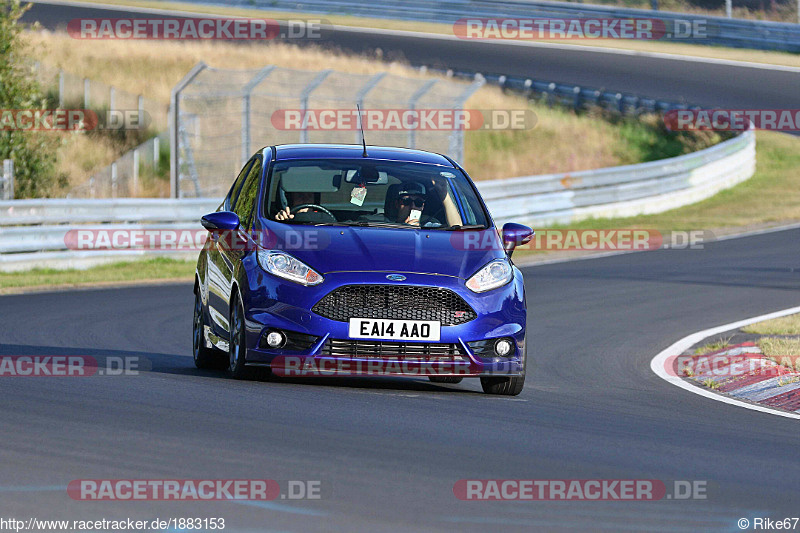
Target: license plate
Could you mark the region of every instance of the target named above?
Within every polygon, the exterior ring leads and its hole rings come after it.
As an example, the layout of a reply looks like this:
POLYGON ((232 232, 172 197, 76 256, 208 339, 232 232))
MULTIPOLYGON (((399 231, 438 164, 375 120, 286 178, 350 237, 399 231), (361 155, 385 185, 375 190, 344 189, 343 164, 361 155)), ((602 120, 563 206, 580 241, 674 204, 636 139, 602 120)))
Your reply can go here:
POLYGON ((398 340, 413 340, 440 341, 440 321, 393 320, 360 318, 351 318, 349 322, 349 337, 354 338, 387 339, 398 340))

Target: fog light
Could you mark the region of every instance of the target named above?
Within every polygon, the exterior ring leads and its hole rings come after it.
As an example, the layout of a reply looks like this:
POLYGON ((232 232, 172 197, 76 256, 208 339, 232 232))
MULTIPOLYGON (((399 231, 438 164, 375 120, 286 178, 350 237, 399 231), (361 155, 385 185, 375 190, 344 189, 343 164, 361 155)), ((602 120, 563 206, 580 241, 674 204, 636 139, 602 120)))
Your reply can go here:
POLYGON ((494 347, 495 353, 499 356, 506 356, 512 352, 513 346, 510 340, 504 338, 496 341, 494 347))
POLYGON ((269 347, 274 349, 279 348, 285 344, 285 336, 281 332, 277 331, 272 331, 267 334, 266 338, 266 342, 269 347))

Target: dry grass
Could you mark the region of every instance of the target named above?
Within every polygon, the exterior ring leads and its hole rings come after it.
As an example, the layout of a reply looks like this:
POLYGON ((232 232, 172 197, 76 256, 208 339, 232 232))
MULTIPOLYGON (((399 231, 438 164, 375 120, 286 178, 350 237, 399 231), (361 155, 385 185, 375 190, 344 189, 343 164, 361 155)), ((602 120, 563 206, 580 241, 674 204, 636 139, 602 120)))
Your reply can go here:
MULTIPOLYGON (((61 68, 76 75, 103 82, 166 104, 173 86, 200 60, 211 66, 238 69, 259 68, 268 62, 279 66, 310 70, 328 69, 368 75, 384 70, 402 76, 419 78, 425 76, 420 71, 398 62, 384 63, 370 58, 349 56, 314 47, 303 47, 275 42, 240 45, 222 42, 130 41, 94 41, 73 39, 66 34, 38 31, 28 33, 36 58, 50 66, 61 68)), ((533 108, 539 119, 535 129, 499 132, 470 131, 465 134, 465 165, 476 180, 556 172, 566 172, 638 162, 636 152, 618 133, 619 127, 595 117, 575 114, 565 110, 538 105, 533 108)), ((83 183, 91 173, 111 163, 116 155, 111 144, 101 142, 94 146, 79 138, 67 142, 59 159, 59 173, 68 175, 73 184, 83 183)), ((521 109, 532 105, 520 96, 505 94, 496 87, 485 86, 473 95, 465 107, 476 109, 521 109)))
MULTIPOLYGON (((323 19, 335 25, 412 31, 453 35, 452 25, 439 23, 405 21, 359 17, 335 14, 321 15, 191 4, 176 2, 158 2, 147 0, 82 0, 92 2, 187 11, 234 16, 244 16, 275 19, 314 18, 323 19)), ((666 53, 702 57, 800 67, 800 55, 782 52, 775 52, 656 41, 609 39, 586 41, 560 41, 556 43, 571 46, 593 46, 658 53, 666 53)), ((735 8, 732 13, 735 18, 775 20, 796 23, 796 10, 789 9, 784 12, 755 12, 742 8, 735 8)), ((718 16, 724 16, 724 9, 706 10, 690 6, 682 0, 662 2, 661 10, 718 16)), ((629 2, 601 1, 600 3, 649 9, 649 1, 642 0, 642 6, 633 6, 629 2)))
POLYGON ((757 344, 767 358, 783 366, 795 371, 800 372, 800 339, 794 338, 765 337, 758 340, 757 344))
POLYGON ((718 340, 699 347, 695 351, 695 355, 703 355, 715 352, 722 350, 731 346, 731 342, 732 336, 727 338, 718 340))
POLYGON ((747 333, 767 335, 800 335, 800 313, 788 316, 756 323, 741 329, 747 333))

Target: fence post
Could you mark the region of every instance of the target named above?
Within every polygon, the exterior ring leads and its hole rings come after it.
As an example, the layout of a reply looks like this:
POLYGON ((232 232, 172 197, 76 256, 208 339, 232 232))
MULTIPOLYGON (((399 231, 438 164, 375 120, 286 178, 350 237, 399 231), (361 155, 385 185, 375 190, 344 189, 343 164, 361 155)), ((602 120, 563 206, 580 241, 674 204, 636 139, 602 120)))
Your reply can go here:
POLYGON ((158 174, 158 170, 160 161, 160 138, 157 136, 153 138, 153 158, 154 174, 158 174))
POLYGON ((112 198, 117 198, 117 163, 115 162, 111 164, 111 194, 112 198))
MULTIPOLYGON (((358 92, 356 96, 356 102, 362 111, 364 110, 364 100, 366 96, 388 73, 387 72, 383 72, 377 74, 368 80, 362 88, 358 92)), ((362 141, 361 134, 361 130, 363 127, 361 114, 358 114, 358 129, 356 132, 356 144, 360 144, 362 141)), ((420 68, 421 73, 425 67, 424 66, 420 68)))
POLYGON ((302 123, 299 143, 308 143, 307 118, 306 112, 308 108, 308 103, 310 95, 333 71, 331 69, 327 69, 320 72, 302 91, 300 96, 301 102, 302 123))
POLYGON ((137 147, 133 152, 133 166, 132 187, 132 191, 131 196, 135 198, 138 194, 138 187, 140 164, 140 157, 139 150, 137 147))
POLYGON ((63 109, 64 105, 64 83, 65 85, 64 76, 64 71, 60 69, 58 74, 59 96, 59 108, 63 109))
POLYGON ((3 162, 3 179, 4 183, 3 192, 3 198, 6 200, 14 200, 14 162, 10 159, 5 159, 3 162))
POLYGON ((137 100, 138 122, 141 126, 143 119, 144 121, 144 98, 142 95, 138 95, 137 100))
MULTIPOLYGON (((461 127, 455 127, 449 137, 449 155, 458 162, 463 162, 464 150, 463 152, 464 134, 464 124, 462 120, 461 127)), ((485 84, 485 78, 480 74, 476 74, 474 82, 466 89, 462 92, 453 104, 453 110, 462 110, 466 102, 479 88, 485 84)), ((457 124, 454 120, 454 126, 457 124)))
POLYGON ((171 90, 169 113, 168 114, 170 146, 170 196, 173 198, 179 198, 179 173, 180 157, 178 153, 179 148, 180 116, 180 99, 181 93, 190 82, 203 70, 207 68, 206 63, 200 62, 171 90))
POLYGON ((262 68, 243 88, 242 113, 242 139, 241 166, 244 166, 251 156, 251 92, 275 69, 274 65, 262 68))
MULTIPOLYGON (((435 85, 439 81, 435 79, 431 79, 420 87, 411 97, 408 102, 409 110, 412 111, 416 109, 417 101, 435 85)), ((415 148, 416 140, 416 128, 411 128, 409 131, 409 148, 415 148)))
POLYGON ((84 109, 89 109, 90 103, 90 86, 91 82, 88 78, 84 78, 84 109))
POLYGON ((113 112, 116 108, 115 103, 115 89, 112 85, 109 89, 109 111, 113 112))

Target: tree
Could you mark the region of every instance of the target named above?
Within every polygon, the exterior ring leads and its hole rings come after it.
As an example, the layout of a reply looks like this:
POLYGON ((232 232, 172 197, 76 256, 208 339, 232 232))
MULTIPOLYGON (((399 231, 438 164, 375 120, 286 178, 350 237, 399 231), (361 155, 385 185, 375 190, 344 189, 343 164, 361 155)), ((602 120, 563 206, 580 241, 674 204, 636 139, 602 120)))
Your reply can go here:
MULTIPOLYGON (((30 61, 24 55, 27 45, 22 32, 23 27, 19 20, 31 5, 23 6, 19 0, 2 0, 3 5, 0 9, 0 110, 45 109, 46 100, 30 66, 30 61)), ((52 193, 55 177, 54 171, 57 147, 60 141, 55 132, 37 132, 14 130, 0 130, 0 160, 13 159, 15 168, 15 197, 36 197, 47 196, 52 193)))

